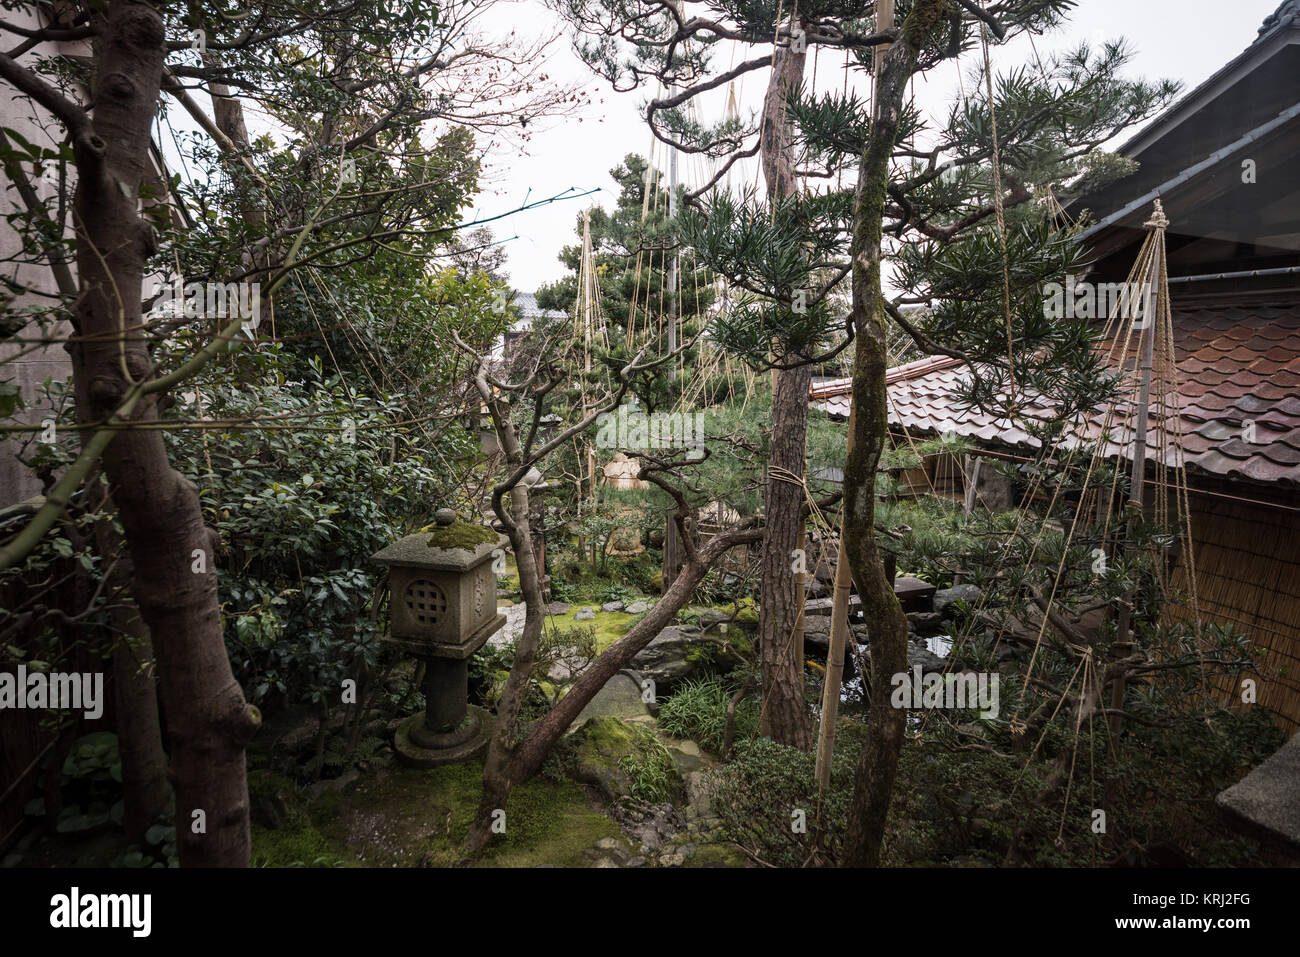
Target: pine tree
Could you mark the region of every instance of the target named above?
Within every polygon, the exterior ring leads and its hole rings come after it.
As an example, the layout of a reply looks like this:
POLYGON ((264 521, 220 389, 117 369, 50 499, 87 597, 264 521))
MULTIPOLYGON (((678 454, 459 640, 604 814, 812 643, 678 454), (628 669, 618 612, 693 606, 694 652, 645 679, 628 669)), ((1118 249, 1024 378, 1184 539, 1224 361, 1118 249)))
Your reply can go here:
MULTIPOLYGON (((589 211, 589 223, 600 292, 601 319, 606 323, 613 355, 620 368, 629 356, 629 331, 634 351, 650 342, 649 355, 662 355, 666 350, 665 320, 672 308, 668 265, 681 247, 667 215, 668 191, 662 184, 662 175, 638 154, 629 154, 609 173, 621 188, 613 212, 597 206, 589 211)), ((682 325, 681 341, 690 341, 717 296, 705 270, 689 258, 678 257, 678 310, 682 325)), ((648 413, 672 406, 680 399, 681 385, 688 380, 701 355, 698 348, 690 347, 675 364, 686 373, 675 384, 666 365, 639 374, 631 389, 648 413)), ((570 274, 537 289, 537 301, 540 308, 559 310, 572 314, 577 300, 584 216, 578 215, 575 230, 579 242, 563 248, 558 257, 570 274)))
MULTIPOLYGON (((806 189, 755 195, 690 195, 699 212, 683 229, 699 258, 749 295, 716 324, 720 340, 752 361, 787 368, 854 339, 854 436, 846 467, 843 530, 850 567, 868 621, 872 655, 870 734, 859 760, 847 845, 848 863, 877 863, 906 716, 888 704, 889 675, 906 670, 906 621, 885 577, 874 534, 876 471, 889 434, 885 378, 891 325, 900 328, 925 352, 964 359, 970 373, 958 399, 1014 417, 1026 393, 1057 401, 1061 416, 1105 400, 1109 391, 1086 322, 1048 321, 1038 288, 1079 265, 1071 233, 1051 214, 1060 202, 1100 184, 1110 168, 1098 150, 1107 140, 1162 108, 1178 92, 1174 84, 1127 81, 1118 74, 1131 55, 1121 42, 1075 50, 993 77, 985 53, 1024 33, 1041 34, 1062 24, 1072 0, 1004 0, 987 8, 973 0, 898 0, 895 25, 876 26, 877 2, 812 2, 789 8, 742 0, 694 17, 691 2, 672 12, 651 0, 567 0, 562 9, 595 41, 579 45, 591 66, 622 88, 654 78, 668 91, 651 100, 645 112, 658 137, 687 151, 724 159, 714 182, 742 157, 782 149, 786 118, 806 189), (762 116, 705 125, 690 117, 683 104, 739 76, 770 67, 775 75, 762 116), (799 85, 780 100, 786 113, 773 113, 771 93, 788 73, 793 53, 810 48, 842 52, 854 85, 846 91, 816 95, 799 85), (973 92, 956 102, 936 128, 905 98, 910 80, 954 58, 971 69, 973 92), (711 67, 709 53, 724 38, 751 45, 750 56, 724 72, 711 67), (849 317, 832 315, 833 291, 847 279, 853 297, 849 317), (875 71, 874 105, 858 90, 875 71), (907 303, 930 306, 920 319, 901 312, 907 303), (886 258, 894 265, 888 299, 881 267, 886 258)), ((763 580, 762 594, 778 591, 778 581, 763 580)), ((773 561, 764 572, 788 575, 773 561)))

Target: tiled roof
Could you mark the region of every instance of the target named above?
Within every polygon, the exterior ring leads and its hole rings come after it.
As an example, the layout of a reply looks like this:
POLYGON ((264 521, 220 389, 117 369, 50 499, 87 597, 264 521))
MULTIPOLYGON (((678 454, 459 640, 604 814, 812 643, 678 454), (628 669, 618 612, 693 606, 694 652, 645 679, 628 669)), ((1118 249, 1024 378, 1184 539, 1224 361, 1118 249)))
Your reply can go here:
POLYGON ((568 314, 559 310, 540 308, 537 303, 535 294, 530 292, 514 291, 513 303, 518 309, 520 317, 524 319, 533 319, 542 317, 549 318, 565 318, 568 314))
MULTIPOLYGON (((1174 338, 1184 459, 1191 469, 1224 477, 1300 486, 1300 302, 1278 305, 1225 306, 1219 304, 1181 307, 1174 310, 1174 338), (1254 422, 1254 442, 1247 442, 1246 423, 1254 422)), ((975 440, 1035 450, 1040 442, 1004 418, 996 418, 977 409, 958 409, 952 397, 953 386, 967 374, 963 363, 946 357, 935 356, 889 370, 890 426, 914 433, 955 433, 975 440)), ((848 416, 850 379, 826 383, 813 390, 810 400, 833 415, 848 416)), ((1169 430, 1167 464, 1176 465, 1173 438, 1179 428, 1153 403, 1148 434, 1148 459, 1157 459, 1161 428, 1169 430)), ((1128 403, 1121 400, 1112 419, 1106 455, 1131 457, 1133 442, 1127 436, 1128 403)), ((1098 405, 1074 435, 1094 439, 1101 435, 1106 409, 1098 405)), ((1026 415, 1046 419, 1045 404, 1026 401, 1026 415)), ((1170 413, 1174 412, 1172 395, 1168 400, 1170 413)))

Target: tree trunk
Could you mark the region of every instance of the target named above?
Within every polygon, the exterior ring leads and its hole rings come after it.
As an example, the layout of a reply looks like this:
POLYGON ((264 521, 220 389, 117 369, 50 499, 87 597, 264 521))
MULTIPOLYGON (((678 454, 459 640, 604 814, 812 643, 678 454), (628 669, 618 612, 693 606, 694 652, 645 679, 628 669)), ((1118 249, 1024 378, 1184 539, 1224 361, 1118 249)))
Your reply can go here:
MULTIPOLYGON (((807 750, 811 743, 810 719, 803 693, 803 588, 792 563, 803 538, 802 508, 808 397, 812 369, 805 364, 775 372, 768 470, 765 493, 765 534, 761 565, 761 586, 759 602, 759 644, 762 680, 762 709, 761 732, 781 744, 807 750)), ((772 71, 764 103, 761 155, 770 203, 797 191, 791 125, 785 106, 788 96, 801 84, 806 62, 806 46, 796 49, 792 43, 775 47, 772 71)), ((788 354, 779 357, 784 366, 806 357, 788 354)))
MULTIPOLYGON (((521 591, 526 607, 524 628, 515 645, 515 658, 497 707, 497 714, 484 765, 482 794, 477 812, 466 841, 466 850, 471 855, 480 852, 490 839, 494 811, 505 809, 510 790, 515 782, 512 770, 518 717, 532 677, 543 631, 545 615, 540 580, 529 536, 528 513, 528 490, 517 484, 511 491, 512 516, 517 526, 508 532, 515 556, 521 591)), ((508 458, 519 457, 519 444, 509 423, 500 432, 508 458)))
POLYGON ((673 585, 640 622, 606 650, 586 669, 564 697, 537 725, 527 738, 516 748, 509 765, 509 777, 513 784, 522 783, 537 773, 546 757, 585 706, 616 673, 629 666, 637 654, 672 621, 677 612, 684 606, 709 569, 729 548, 759 539, 760 530, 741 530, 715 536, 693 556, 688 557, 673 585))
POLYGON ((773 403, 769 464, 765 500, 765 539, 761 562, 761 589, 759 636, 763 702, 761 732, 781 744, 805 750, 810 747, 810 720, 803 690, 803 609, 805 598, 800 575, 795 572, 795 556, 803 541, 804 520, 802 509, 805 493, 801 484, 806 459, 805 444, 811 366, 803 365, 779 372, 773 403))
MULTIPOLYGON (((142 845, 147 828, 166 811, 171 797, 171 788, 167 779, 167 760, 161 736, 151 636, 134 601, 124 593, 133 572, 124 544, 110 519, 102 519, 95 528, 99 552, 106 564, 118 559, 111 567, 108 584, 110 592, 121 590, 110 613, 111 623, 116 633, 112 655, 112 669, 124 798, 124 827, 128 843, 142 845)), ((110 499, 104 506, 105 511, 113 512, 113 504, 110 499)))
MULTIPOLYGON (((845 537, 842 530, 837 539, 837 550, 833 589, 833 600, 828 650, 816 755, 815 770, 819 793, 823 792, 830 786, 836 728, 838 718, 847 643, 850 639, 849 608, 853 582, 846 550, 845 537)), ((856 416, 851 407, 848 425, 849 430, 846 455, 852 454, 856 416)))
POLYGON ((846 462, 844 524, 846 551, 866 618, 871 659, 868 736, 858 759, 843 860, 849 866, 877 866, 905 729, 906 710, 891 707, 892 676, 907 670, 907 622, 887 577, 874 537, 875 479, 888 430, 886 378, 889 363, 881 281, 881 251, 884 207, 890 166, 906 84, 914 68, 921 45, 933 30, 945 8, 944 0, 918 0, 903 25, 903 37, 884 58, 868 144, 862 157, 855 199, 852 288, 856 345, 853 381, 854 435, 846 462))
MULTIPOLYGON (((259 711, 247 704, 231 671, 224 644, 215 570, 214 535, 204 525, 195 487, 169 466, 161 430, 122 430, 103 452, 102 467, 118 509, 134 567, 133 592, 149 632, 156 637, 160 685, 169 725, 179 855, 184 866, 247 866, 250 849, 244 748, 260 723, 259 711)), ((157 9, 143 4, 114 4, 95 14, 103 29, 95 50, 93 136, 76 139, 79 298, 74 317, 78 340, 70 344, 79 417, 92 422, 111 415, 136 383, 152 374, 152 362, 140 337, 142 276, 156 240, 139 215, 139 186, 147 171, 151 123, 157 108, 164 53, 163 23, 157 9)), ((134 408, 130 417, 151 420, 158 418, 157 396, 147 395, 134 408)))

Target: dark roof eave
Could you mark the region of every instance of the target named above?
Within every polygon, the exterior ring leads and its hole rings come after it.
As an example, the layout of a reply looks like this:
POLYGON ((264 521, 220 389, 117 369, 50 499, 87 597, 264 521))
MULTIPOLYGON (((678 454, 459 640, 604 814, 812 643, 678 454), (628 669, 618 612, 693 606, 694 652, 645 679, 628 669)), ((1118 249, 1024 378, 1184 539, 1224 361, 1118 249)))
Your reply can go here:
POLYGON ((1234 142, 1224 147, 1170 179, 1158 185, 1079 234, 1078 241, 1083 242, 1148 206, 1156 199, 1184 185, 1194 177, 1220 163, 1300 115, 1300 102, 1280 113, 1274 118, 1250 131, 1234 142))
POLYGON ((1209 77, 1127 141, 1117 148, 1116 152, 1127 157, 1136 158, 1194 115, 1201 107, 1268 61, 1278 49, 1300 40, 1300 19, 1288 19, 1279 22, 1267 33, 1258 37, 1240 54, 1209 77))

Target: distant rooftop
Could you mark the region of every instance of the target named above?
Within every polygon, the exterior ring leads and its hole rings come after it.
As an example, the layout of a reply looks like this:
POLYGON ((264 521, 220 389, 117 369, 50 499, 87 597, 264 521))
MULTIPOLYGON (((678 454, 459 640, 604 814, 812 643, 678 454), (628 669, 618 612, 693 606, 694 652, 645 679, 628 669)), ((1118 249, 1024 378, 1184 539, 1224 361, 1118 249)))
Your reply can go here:
POLYGON ((564 311, 551 309, 543 309, 538 306, 535 293, 525 292, 515 290, 513 302, 518 309, 521 317, 526 319, 549 318, 566 318, 568 314, 564 311))

